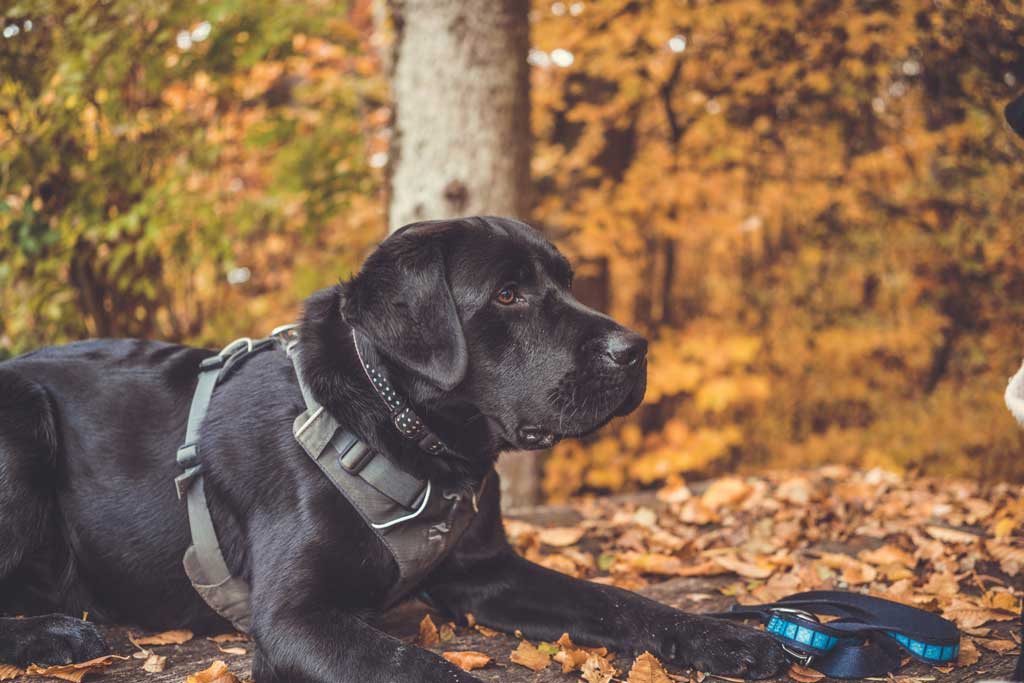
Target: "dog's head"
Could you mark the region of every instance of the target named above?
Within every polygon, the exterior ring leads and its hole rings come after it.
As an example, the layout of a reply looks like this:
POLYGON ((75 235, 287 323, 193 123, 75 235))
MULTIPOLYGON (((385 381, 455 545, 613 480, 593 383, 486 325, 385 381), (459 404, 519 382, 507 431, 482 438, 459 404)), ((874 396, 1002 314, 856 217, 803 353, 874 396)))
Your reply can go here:
POLYGON ((344 290, 341 313, 346 321, 372 342, 377 351, 398 369, 398 383, 415 401, 460 412, 469 420, 486 423, 494 444, 501 448, 546 448, 563 437, 583 435, 597 429, 613 417, 631 412, 642 400, 646 386, 646 339, 606 316, 579 303, 571 292, 572 270, 567 260, 534 228, 513 219, 487 217, 417 223, 404 227, 382 243, 344 290))

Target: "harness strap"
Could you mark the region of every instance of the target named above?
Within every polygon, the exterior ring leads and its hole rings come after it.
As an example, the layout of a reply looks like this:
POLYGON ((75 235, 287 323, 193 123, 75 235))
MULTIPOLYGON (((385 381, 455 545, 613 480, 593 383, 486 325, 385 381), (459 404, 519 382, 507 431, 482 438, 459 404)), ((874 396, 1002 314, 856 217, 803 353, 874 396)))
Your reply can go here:
POLYGON ((307 407, 307 418, 294 430, 296 439, 305 446, 309 444, 307 450, 324 473, 340 488, 344 488, 340 483, 347 474, 358 476, 377 491, 407 510, 414 510, 430 483, 417 478, 393 464, 389 459, 371 448, 350 431, 343 429, 316 400, 302 374, 297 341, 293 327, 280 332, 293 338, 284 342, 284 348, 294 367, 300 390, 307 407), (325 423, 317 432, 328 435, 329 440, 325 444, 309 443, 316 438, 306 433, 317 422, 325 423))
POLYGON ((953 623, 929 612, 872 596, 840 591, 810 591, 789 596, 775 603, 748 606, 736 605, 728 612, 712 615, 727 618, 757 618, 762 620, 768 633, 775 637, 794 659, 831 677, 840 678, 859 678, 885 676, 899 668, 903 653, 929 665, 943 665, 956 660, 959 654, 960 634, 953 623), (818 614, 839 617, 826 623, 819 622, 818 614))
POLYGON ((292 362, 307 410, 294 419, 293 434, 304 450, 340 493, 345 496, 390 552, 398 566, 399 578, 382 600, 392 605, 439 563, 464 532, 475 515, 477 497, 494 477, 490 472, 474 491, 433 491, 432 483, 415 478, 343 428, 314 398, 302 375, 298 360, 296 326, 283 326, 263 340, 241 339, 202 361, 189 413, 184 444, 177 451, 177 462, 185 471, 174 480, 179 498, 185 497, 193 543, 185 553, 183 565, 194 588, 209 606, 243 632, 251 628, 251 594, 247 581, 231 575, 220 546, 205 496, 199 434, 216 386, 223 381, 254 352, 281 343, 292 362))
POLYGON ((198 441, 200 429, 209 407, 215 387, 244 357, 269 345, 262 342, 255 344, 250 339, 242 339, 228 345, 219 354, 203 359, 189 412, 184 443, 177 451, 176 461, 185 471, 174 480, 178 496, 186 500, 192 544, 187 550, 183 562, 186 573, 195 588, 209 605, 241 631, 247 632, 251 628, 250 589, 247 583, 231 574, 223 555, 207 502, 202 474, 202 462, 198 441))

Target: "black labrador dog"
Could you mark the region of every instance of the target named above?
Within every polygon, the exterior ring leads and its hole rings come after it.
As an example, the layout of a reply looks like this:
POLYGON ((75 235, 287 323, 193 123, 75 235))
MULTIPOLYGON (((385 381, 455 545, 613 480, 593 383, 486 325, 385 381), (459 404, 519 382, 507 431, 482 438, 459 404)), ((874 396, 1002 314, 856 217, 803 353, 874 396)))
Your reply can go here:
MULTIPOLYGON (((502 450, 547 447, 561 438, 584 435, 638 407, 646 387, 646 340, 573 298, 569 262, 532 227, 507 218, 471 218, 411 224, 383 242, 351 281, 316 293, 306 301, 300 327, 301 371, 320 404, 364 441, 416 476, 450 487, 475 486, 489 473, 502 450), (433 458, 400 435, 356 359, 352 327, 371 342, 397 388, 453 453, 433 458)), ((0 612, 30 616, 0 618, 0 661, 22 664, 89 659, 106 650, 95 627, 67 614, 158 629, 186 627, 201 632, 227 626, 194 591, 182 568, 182 554, 191 542, 186 512, 172 485, 199 363, 213 351, 150 341, 96 339, 33 352, 0 364, 0 612)), ((375 534, 297 445, 290 427, 304 407, 293 366, 283 352, 256 353, 215 392, 201 435, 209 507, 228 566, 251 586, 253 676, 258 683, 293 681, 477 681, 437 655, 386 635, 366 623, 396 580, 397 568, 375 534)), ((775 675, 789 664, 783 651, 767 634, 740 625, 688 614, 623 590, 564 576, 519 558, 504 538, 496 487, 491 486, 464 536, 416 590, 458 620, 470 613, 483 625, 537 639, 555 639, 566 630, 576 642, 631 652, 648 651, 676 666, 756 679, 775 675)))

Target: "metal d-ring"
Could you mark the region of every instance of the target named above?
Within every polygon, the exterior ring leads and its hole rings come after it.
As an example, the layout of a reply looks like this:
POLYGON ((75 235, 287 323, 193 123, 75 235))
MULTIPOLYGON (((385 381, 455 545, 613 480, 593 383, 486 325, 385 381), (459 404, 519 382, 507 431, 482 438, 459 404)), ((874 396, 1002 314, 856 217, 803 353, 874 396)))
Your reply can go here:
POLYGON ((796 651, 787 646, 786 644, 779 641, 781 648, 788 654, 794 658, 797 662, 806 667, 810 665, 814 658, 814 655, 810 654, 804 654, 796 651))
MULTIPOLYGON (((808 611, 794 608, 782 607, 773 607, 769 611, 795 615, 816 623, 821 623, 818 616, 808 611)), ((814 658, 814 654, 807 654, 796 651, 788 646, 780 640, 779 643, 783 650, 792 657, 799 663, 805 667, 810 665, 814 658)))
POLYGON ((778 612, 792 614, 796 615, 817 623, 821 623, 821 622, 818 616, 808 611, 794 608, 784 607, 776 607, 778 606, 769 608, 771 612, 778 612))

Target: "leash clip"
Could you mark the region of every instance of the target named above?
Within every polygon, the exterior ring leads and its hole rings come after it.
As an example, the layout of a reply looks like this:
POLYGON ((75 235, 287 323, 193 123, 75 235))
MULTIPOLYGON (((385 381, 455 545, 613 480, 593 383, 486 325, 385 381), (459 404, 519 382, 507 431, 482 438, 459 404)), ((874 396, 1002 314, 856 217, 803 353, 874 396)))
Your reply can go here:
MULTIPOLYGON (((816 623, 821 623, 818 616, 808 611, 794 608, 784 607, 774 607, 769 610, 773 613, 791 614, 816 623)), ((798 663, 808 668, 814 659, 814 655, 802 653, 793 649, 779 639, 778 641, 782 649, 798 663)))
POLYGON ((814 655, 810 654, 804 654, 796 651, 787 646, 786 644, 779 641, 780 647, 798 663, 805 667, 809 667, 814 659, 814 655))

